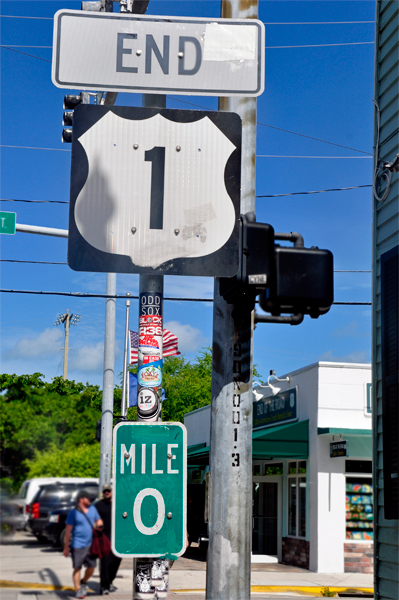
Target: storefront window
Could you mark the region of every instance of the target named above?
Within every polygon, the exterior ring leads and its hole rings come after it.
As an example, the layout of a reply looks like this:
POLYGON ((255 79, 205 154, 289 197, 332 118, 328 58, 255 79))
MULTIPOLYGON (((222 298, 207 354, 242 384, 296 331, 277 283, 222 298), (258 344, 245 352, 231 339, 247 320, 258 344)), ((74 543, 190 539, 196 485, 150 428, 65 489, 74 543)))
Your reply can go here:
POLYGON ((266 464, 264 468, 264 475, 268 476, 277 475, 282 475, 283 473, 283 463, 275 463, 273 464, 266 464))
POLYGON ((306 461, 294 462, 288 463, 288 471, 290 476, 288 478, 288 535, 294 536, 305 537, 306 535, 306 465, 306 461))
POLYGON ((351 540, 373 540, 373 495, 372 482, 371 478, 361 477, 346 477, 346 539, 351 540))
POLYGON ((298 502, 299 500, 298 515, 298 535, 302 537, 306 537, 306 477, 298 477, 299 489, 299 495, 298 502))
POLYGON ((259 464, 254 464, 253 467, 253 476, 261 476, 261 465, 259 464))
POLYGON ((306 473, 306 461, 300 461, 298 464, 298 472, 301 473, 299 474, 306 473))
POLYGON ((288 478, 289 498, 289 506, 288 529, 288 534, 293 536, 297 536, 296 527, 297 500, 297 482, 296 478, 288 478))

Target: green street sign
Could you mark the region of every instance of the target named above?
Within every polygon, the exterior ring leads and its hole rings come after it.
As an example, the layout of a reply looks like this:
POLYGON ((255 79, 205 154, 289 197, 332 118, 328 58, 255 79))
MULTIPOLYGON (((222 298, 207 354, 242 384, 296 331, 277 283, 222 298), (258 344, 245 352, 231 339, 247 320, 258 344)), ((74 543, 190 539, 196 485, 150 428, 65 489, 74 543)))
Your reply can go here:
POLYGON ((16 213, 10 212, 0 212, 0 233, 3 234, 14 235, 16 230, 16 213))
POLYGON ((148 557, 161 557, 173 560, 184 553, 186 549, 186 511, 187 435, 185 427, 180 423, 161 422, 157 423, 121 422, 114 427, 113 448, 113 468, 114 496, 112 506, 113 518, 112 550, 117 556, 148 557))

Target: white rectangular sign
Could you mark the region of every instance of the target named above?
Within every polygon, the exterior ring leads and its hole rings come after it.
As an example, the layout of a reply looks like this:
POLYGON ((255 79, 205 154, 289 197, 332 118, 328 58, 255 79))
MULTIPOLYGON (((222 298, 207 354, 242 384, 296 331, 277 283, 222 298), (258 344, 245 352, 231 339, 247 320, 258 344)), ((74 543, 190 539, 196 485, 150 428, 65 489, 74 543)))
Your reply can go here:
POLYGON ((264 90, 265 31, 263 23, 257 20, 219 19, 212 20, 199 18, 142 16, 128 14, 98 13, 67 10, 61 10, 55 13, 52 70, 52 81, 57 87, 70 89, 140 93, 159 93, 219 96, 259 96, 264 90))

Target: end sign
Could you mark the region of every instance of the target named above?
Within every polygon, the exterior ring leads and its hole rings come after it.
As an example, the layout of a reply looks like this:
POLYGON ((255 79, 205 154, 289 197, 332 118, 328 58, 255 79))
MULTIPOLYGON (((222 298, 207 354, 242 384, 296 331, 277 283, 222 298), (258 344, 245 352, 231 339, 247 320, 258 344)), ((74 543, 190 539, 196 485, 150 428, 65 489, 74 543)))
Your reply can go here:
POLYGON ((186 429, 181 423, 172 423, 166 422, 150 424, 146 423, 126 422, 117 424, 114 430, 113 452, 114 462, 113 467, 114 489, 112 550, 117 556, 177 558, 186 551, 186 454, 187 450, 186 429))

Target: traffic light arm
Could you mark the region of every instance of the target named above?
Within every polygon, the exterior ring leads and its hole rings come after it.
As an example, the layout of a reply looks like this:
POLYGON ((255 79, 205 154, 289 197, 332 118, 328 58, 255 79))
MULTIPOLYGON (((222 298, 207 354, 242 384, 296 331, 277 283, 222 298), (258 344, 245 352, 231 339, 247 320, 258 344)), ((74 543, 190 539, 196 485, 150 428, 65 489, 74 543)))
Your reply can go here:
POLYGON ((276 323, 283 324, 298 325, 302 323, 304 319, 304 315, 300 313, 298 314, 287 316, 274 316, 266 314, 260 314, 255 311, 254 319, 255 323, 276 323))

